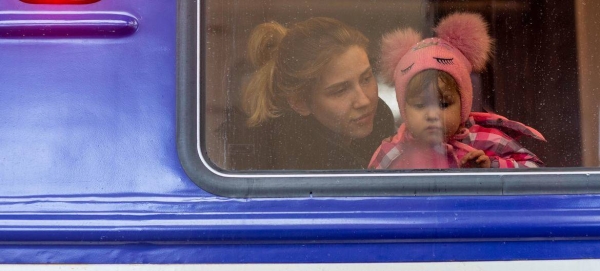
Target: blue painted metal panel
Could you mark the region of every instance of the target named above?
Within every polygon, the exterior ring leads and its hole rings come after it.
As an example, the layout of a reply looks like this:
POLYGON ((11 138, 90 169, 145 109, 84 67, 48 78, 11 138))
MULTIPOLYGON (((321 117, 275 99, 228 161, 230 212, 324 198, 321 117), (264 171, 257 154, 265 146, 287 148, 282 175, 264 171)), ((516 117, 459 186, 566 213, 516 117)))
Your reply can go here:
POLYGON ((79 17, 94 19, 94 13, 122 13, 137 19, 140 24, 136 33, 126 37, 114 36, 106 37, 100 33, 97 37, 0 39, 0 64, 1 99, 0 115, 4 118, 0 124, 0 160, 1 165, 0 178, 6 186, 0 192, 1 196, 16 196, 57 194, 64 195, 127 193, 195 194, 202 193, 184 174, 178 161, 175 144, 175 56, 176 0, 162 0, 158 3, 150 4, 143 0, 131 1, 104 0, 92 5, 33 5, 11 0, 0 2, 0 11, 7 13, 32 13, 39 19, 41 12, 64 18, 66 13, 80 13, 79 17))
POLYGON ((13 242, 103 242, 133 242, 139 240, 150 242, 201 242, 205 243, 242 242, 286 243, 293 242, 307 243, 314 242, 354 242, 367 241, 392 242, 500 240, 505 241, 535 240, 600 239, 598 208, 598 196, 491 197, 474 197, 470 198, 450 197, 357 199, 349 200, 330 199, 266 200, 223 200, 211 198, 171 197, 156 197, 152 198, 114 197, 40 198, 4 199, 0 206, 1 231, 8 234, 0 235, 0 243, 13 242))
POLYGON ((300 245, 286 244, 263 245, 259 244, 231 244, 215 245, 195 244, 183 245, 161 244, 112 244, 100 246, 82 246, 62 245, 58 250, 56 245, 27 246, 0 246, 4 256, 16 260, 12 263, 30 263, 33 258, 42 263, 93 263, 97 264, 114 263, 355 263, 400 262, 477 261, 508 260, 524 260, 581 259, 598 258, 600 248, 597 241, 565 241, 547 242, 533 241, 528 243, 518 242, 471 242, 449 243, 398 243, 304 244, 300 245))
POLYGON ((166 263, 231 262, 346 262, 483 260, 600 258, 600 195, 575 196, 331 198, 273 199, 229 199, 210 195, 193 184, 182 170, 176 151, 175 132, 175 94, 176 0, 103 0, 94 4, 73 6, 29 5, 16 0, 0 1, 0 11, 4 14, 26 13, 38 20, 46 14, 123 14, 138 21, 137 30, 127 35, 61 35, 45 37, 19 37, 7 35, 0 39, 0 217, 0 263, 166 263))
POLYGON ((600 238, 598 208, 599 196, 584 196, 472 197, 442 197, 326 199, 267 199, 237 200, 206 197, 125 197, 22 198, 4 199, 0 209, 0 248, 7 253, 1 253, 0 262, 73 263, 87 262, 92 263, 134 262, 153 263, 242 262, 338 262, 479 260, 599 258, 600 254, 598 247, 600 238), (29 257, 37 254, 45 257, 29 257))

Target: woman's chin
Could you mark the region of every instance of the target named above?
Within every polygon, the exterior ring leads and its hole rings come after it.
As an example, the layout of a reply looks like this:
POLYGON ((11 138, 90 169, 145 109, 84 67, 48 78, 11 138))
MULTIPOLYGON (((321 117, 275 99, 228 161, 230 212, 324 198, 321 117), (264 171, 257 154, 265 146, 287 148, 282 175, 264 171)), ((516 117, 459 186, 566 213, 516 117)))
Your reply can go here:
POLYGON ((353 131, 352 130, 351 137, 355 139, 360 139, 364 138, 368 136, 372 133, 373 129, 373 127, 372 122, 371 125, 366 126, 368 127, 360 127, 360 128, 353 131))

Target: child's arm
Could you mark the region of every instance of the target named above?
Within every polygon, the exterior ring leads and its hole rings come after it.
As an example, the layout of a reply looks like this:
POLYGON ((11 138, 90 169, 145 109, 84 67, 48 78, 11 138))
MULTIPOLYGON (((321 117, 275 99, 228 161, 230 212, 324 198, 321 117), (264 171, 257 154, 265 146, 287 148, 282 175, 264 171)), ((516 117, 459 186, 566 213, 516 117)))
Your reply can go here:
POLYGON ((460 161, 461 167, 476 168, 534 168, 539 167, 544 165, 537 157, 531 155, 513 154, 506 158, 495 156, 491 158, 485 154, 486 153, 481 150, 471 152, 467 153, 460 161))
POLYGON ((533 168, 542 167, 543 163, 534 153, 523 147, 514 139, 502 133, 502 140, 496 140, 496 146, 488 151, 496 153, 492 155, 488 154, 491 158, 491 167, 496 168, 533 168))
POLYGON ((491 167, 498 168, 534 168, 541 167, 545 164, 538 158, 534 154, 523 148, 526 151, 530 154, 524 153, 514 153, 510 155, 507 158, 503 157, 493 157, 492 160, 491 167))
POLYGON ((492 168, 532 168, 544 166, 544 163, 533 153, 519 144, 516 140, 519 136, 526 136, 546 142, 541 133, 534 129, 519 122, 509 120, 504 117, 498 115, 486 113, 478 113, 472 112, 470 120, 471 127, 469 129, 470 134, 465 143, 476 149, 483 150, 490 159, 492 168))
POLYGON ((381 145, 377 149, 374 153, 368 166, 368 169, 387 169, 394 159, 398 157, 400 153, 398 148, 396 144, 392 143, 390 137, 383 140, 381 145))
MULTIPOLYGON (((542 167, 544 164, 537 156, 527 149, 523 147, 515 140, 503 134, 490 141, 481 141, 472 145, 474 148, 482 150, 490 159, 490 168, 533 168, 542 167)), ((492 137, 488 138, 492 139, 492 137)))

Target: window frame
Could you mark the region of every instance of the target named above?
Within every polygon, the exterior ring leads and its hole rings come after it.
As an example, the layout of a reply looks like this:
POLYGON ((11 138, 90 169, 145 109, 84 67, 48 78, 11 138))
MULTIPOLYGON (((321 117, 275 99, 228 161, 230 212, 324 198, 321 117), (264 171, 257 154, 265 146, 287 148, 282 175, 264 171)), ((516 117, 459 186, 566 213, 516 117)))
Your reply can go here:
POLYGON ((231 171, 220 169, 210 161, 206 152, 205 115, 202 111, 205 106, 206 88, 201 73, 204 69, 206 28, 202 21, 206 12, 205 1, 192 1, 178 0, 177 75, 177 148, 182 166, 192 181, 205 191, 221 196, 237 198, 264 197, 325 197, 358 196, 362 197, 440 195, 512 195, 535 194, 587 194, 600 192, 600 171, 592 168, 550 168, 506 170, 472 169, 467 172, 454 169, 444 170, 412 170, 403 172, 391 170, 375 171, 371 170, 351 171, 338 170, 326 171, 231 171))

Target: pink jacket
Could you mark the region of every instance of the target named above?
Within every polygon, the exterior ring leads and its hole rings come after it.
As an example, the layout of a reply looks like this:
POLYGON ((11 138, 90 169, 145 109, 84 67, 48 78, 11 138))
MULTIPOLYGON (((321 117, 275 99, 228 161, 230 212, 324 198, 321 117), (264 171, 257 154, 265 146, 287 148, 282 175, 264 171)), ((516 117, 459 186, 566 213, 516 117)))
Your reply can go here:
POLYGON ((443 168, 460 168, 459 162, 465 154, 475 150, 483 150, 490 159, 492 168, 526 168, 543 166, 543 162, 534 154, 520 145, 516 140, 520 136, 525 135, 543 141, 547 141, 538 131, 519 122, 509 120, 502 116, 490 113, 472 112, 465 124, 465 128, 460 129, 447 143, 442 143, 438 146, 430 147, 424 147, 412 143, 413 137, 407 132, 404 123, 400 126, 396 135, 389 141, 383 141, 372 157, 369 167, 371 169, 420 169, 443 168))

